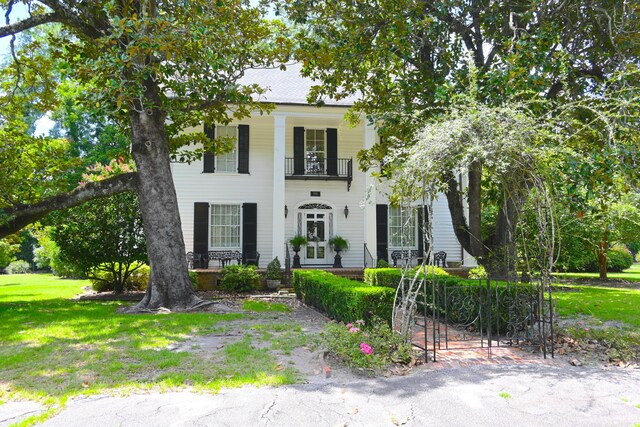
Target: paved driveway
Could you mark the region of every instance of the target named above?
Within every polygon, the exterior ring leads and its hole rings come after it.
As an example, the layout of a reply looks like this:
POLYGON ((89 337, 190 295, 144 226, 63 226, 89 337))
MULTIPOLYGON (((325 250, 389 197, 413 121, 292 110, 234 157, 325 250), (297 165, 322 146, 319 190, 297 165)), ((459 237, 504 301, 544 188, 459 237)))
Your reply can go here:
POLYGON ((510 426, 631 426, 640 423, 640 370, 632 370, 540 365, 490 365, 432 371, 422 370, 405 377, 351 380, 337 372, 333 378, 317 380, 313 383, 275 388, 249 388, 226 390, 216 395, 195 394, 187 392, 139 394, 126 397, 93 396, 70 401, 62 412, 45 422, 45 426, 352 426, 510 426))

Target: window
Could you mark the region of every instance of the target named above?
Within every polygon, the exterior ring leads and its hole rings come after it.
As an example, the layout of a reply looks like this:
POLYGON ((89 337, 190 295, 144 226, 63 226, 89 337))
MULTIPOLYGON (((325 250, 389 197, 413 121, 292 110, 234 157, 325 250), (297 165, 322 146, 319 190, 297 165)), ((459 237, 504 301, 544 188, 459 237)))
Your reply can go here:
POLYGON ((394 247, 398 248, 402 247, 407 248, 413 248, 417 247, 417 217, 416 210, 412 208, 404 208, 389 206, 389 247, 394 247))
POLYGON ((211 205, 211 235, 210 246, 216 248, 240 248, 241 224, 241 205, 211 205))
POLYGON ((305 149, 306 172, 312 174, 325 174, 325 129, 305 129, 306 144, 305 149))
POLYGON ((237 126, 216 126, 217 138, 226 137, 224 138, 230 138, 233 142, 233 149, 225 154, 216 155, 216 172, 232 172, 234 173, 238 171, 237 159, 238 155, 238 139, 237 126))

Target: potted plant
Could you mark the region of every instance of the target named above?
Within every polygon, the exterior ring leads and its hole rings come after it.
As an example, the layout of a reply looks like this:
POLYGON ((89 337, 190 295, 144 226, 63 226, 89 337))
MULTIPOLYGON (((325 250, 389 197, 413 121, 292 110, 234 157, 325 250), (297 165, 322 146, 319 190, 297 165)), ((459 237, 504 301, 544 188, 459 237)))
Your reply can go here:
POLYGON ((268 263, 265 275, 266 282, 268 290, 278 290, 280 286, 282 274, 281 270, 281 266, 280 262, 276 256, 272 261, 268 263))
POLYGON ((336 235, 337 236, 332 237, 328 242, 330 249, 336 253, 334 260, 333 268, 342 268, 341 257, 340 253, 343 251, 347 251, 349 247, 348 241, 344 238, 340 236, 336 235))
POLYGON ((297 234, 288 241, 292 246, 293 251, 295 252, 293 259, 293 263, 292 268, 301 268, 299 252, 302 246, 308 245, 308 239, 303 235, 297 234))

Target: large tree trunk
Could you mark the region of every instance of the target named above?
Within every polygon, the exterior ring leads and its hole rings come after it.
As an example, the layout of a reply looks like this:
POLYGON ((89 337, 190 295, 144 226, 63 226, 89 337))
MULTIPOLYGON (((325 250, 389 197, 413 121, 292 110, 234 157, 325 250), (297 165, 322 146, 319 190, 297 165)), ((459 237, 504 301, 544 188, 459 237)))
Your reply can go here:
MULTIPOLYGON (((142 301, 134 307, 133 311, 155 310, 165 308, 175 311, 183 311, 195 309, 208 304, 196 296, 189 277, 176 194, 170 168, 170 156, 167 136, 165 132, 165 113, 157 108, 152 109, 147 106, 143 111, 130 111, 129 116, 132 128, 132 151, 137 167, 139 177, 138 194, 151 270, 147 291, 142 301)), ((147 82, 146 97, 150 105, 160 105, 156 85, 152 82, 147 82)))

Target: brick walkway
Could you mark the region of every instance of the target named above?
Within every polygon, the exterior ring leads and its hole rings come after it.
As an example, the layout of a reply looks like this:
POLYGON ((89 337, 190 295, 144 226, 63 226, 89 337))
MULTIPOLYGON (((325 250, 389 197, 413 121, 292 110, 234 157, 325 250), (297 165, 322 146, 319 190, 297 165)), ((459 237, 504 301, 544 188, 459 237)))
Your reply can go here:
MULTIPOLYGON (((428 321, 427 332, 428 361, 424 366, 428 369, 434 369, 457 368, 478 365, 517 364, 542 364, 553 365, 557 364, 557 360, 553 359, 549 353, 545 359, 541 351, 533 352, 522 349, 517 345, 509 346, 502 340, 499 346, 497 341, 493 340, 489 349, 487 338, 482 339, 479 335, 450 327, 446 331, 448 340, 445 340, 445 325, 440 324, 440 344, 438 349, 438 339, 436 335, 436 362, 433 362, 433 325, 428 321)), ((421 349, 424 347, 424 326, 415 326, 412 342, 421 349)))

